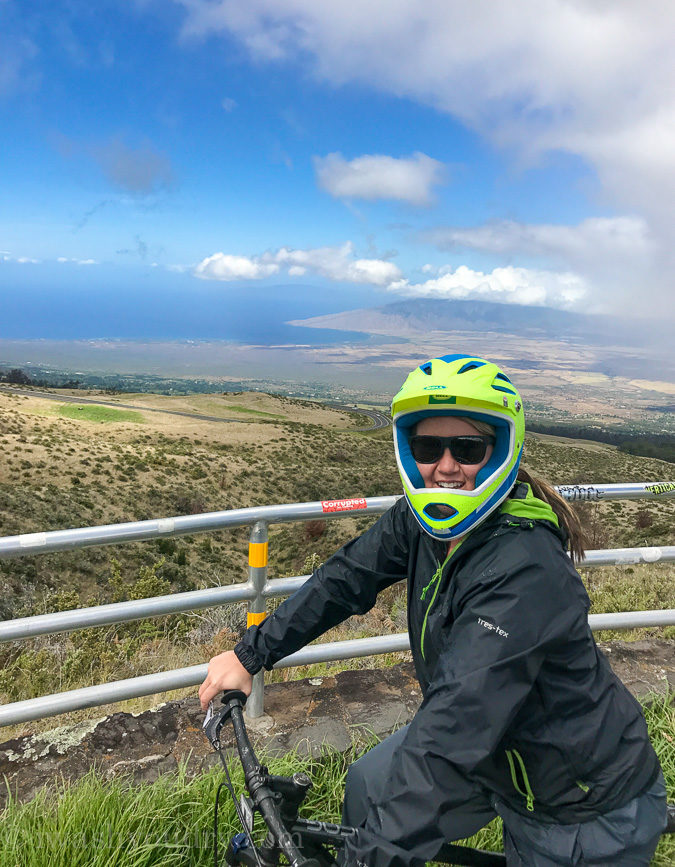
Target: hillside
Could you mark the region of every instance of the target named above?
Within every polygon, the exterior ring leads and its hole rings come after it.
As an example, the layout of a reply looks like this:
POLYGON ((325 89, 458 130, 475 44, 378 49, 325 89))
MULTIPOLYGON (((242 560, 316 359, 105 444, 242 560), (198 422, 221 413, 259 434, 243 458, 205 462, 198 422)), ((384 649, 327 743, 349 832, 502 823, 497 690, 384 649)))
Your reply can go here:
MULTIPOLYGON (((237 394, 176 396, 124 395, 117 400, 138 409, 118 409, 57 403, 35 397, 0 394, 0 536, 283 502, 396 494, 400 488, 389 431, 361 433, 362 418, 305 401, 254 392, 237 394), (240 420, 218 422, 142 410, 143 406, 240 420)), ((248 530, 231 531, 0 561, 0 618, 5 618, 241 581, 245 578, 248 530)), ((241 610, 223 608, 199 613, 0 646, 0 698, 6 700, 203 661, 215 650, 231 645, 241 627, 241 610)), ((665 480, 672 477, 672 464, 621 453, 611 446, 535 435, 526 442, 526 465, 553 483, 665 480)), ((591 547, 673 544, 673 499, 582 505, 591 547)), ((270 573, 272 577, 307 573, 340 545, 370 524, 368 518, 271 526, 270 573)), ((623 568, 626 593, 606 570, 595 570, 588 580, 602 610, 672 606, 672 568, 665 566, 623 568)), ((365 634, 406 628, 401 590, 393 587, 367 617, 345 629, 365 634)))

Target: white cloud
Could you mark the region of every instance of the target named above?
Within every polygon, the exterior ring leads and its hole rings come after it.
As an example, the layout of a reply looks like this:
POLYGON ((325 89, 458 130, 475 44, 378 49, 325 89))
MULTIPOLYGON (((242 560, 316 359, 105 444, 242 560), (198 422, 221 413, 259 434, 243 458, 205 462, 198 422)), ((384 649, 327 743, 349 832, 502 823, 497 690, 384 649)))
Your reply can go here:
POLYGON ((219 252, 205 259, 195 267, 194 272, 195 276, 205 279, 211 279, 224 281, 241 280, 256 280, 277 273, 279 269, 276 264, 264 264, 248 257, 226 254, 219 252))
POLYGON ((90 258, 86 259, 82 259, 67 257, 58 257, 56 261, 62 264, 75 264, 79 266, 96 265, 100 263, 98 261, 90 258))
POLYGON ((654 243, 645 220, 638 217, 617 217, 613 218, 589 218, 576 225, 536 224, 525 224, 512 221, 499 221, 470 228, 462 227, 439 228, 426 233, 426 238, 442 249, 454 249, 467 248, 498 254, 521 254, 547 257, 586 265, 599 257, 643 258, 654 253, 654 243))
POLYGON ((381 259, 355 258, 351 241, 340 246, 304 249, 281 248, 274 252, 268 252, 256 257, 247 257, 218 253, 205 259, 196 266, 193 272, 195 276, 207 279, 226 280, 258 279, 278 273, 283 269, 291 276, 301 276, 310 272, 334 281, 384 286, 402 278, 402 272, 394 263, 381 259))
POLYGON ((273 260, 287 267, 300 267, 332 280, 383 286, 401 277, 401 270, 393 263, 379 259, 355 259, 352 242, 348 242, 339 247, 326 247, 303 250, 283 248, 273 254, 265 254, 273 260))
POLYGON ((432 202, 432 186, 442 183, 444 175, 444 168, 442 163, 422 153, 418 152, 409 157, 397 158, 385 155, 362 155, 348 162, 340 153, 332 153, 324 157, 314 157, 314 165, 319 186, 336 198, 358 198, 372 201, 382 199, 403 201, 417 206, 428 205, 432 202))
POLYGON ((423 4, 413 0, 345 0, 339 3, 293 0, 177 0, 187 11, 183 33, 193 37, 226 32, 240 41, 257 61, 299 60, 310 65, 316 76, 337 86, 354 81, 396 96, 411 98, 453 115, 497 145, 513 148, 524 159, 534 159, 550 149, 578 154, 594 166, 607 191, 616 198, 665 220, 675 193, 675 91, 672 86, 673 31, 675 27, 675 4, 661 0, 643 4, 625 0, 612 3, 589 0, 521 0, 517 3, 496 3, 491 0, 453 0, 423 4))
POLYGON ((644 219, 639 217, 618 217, 614 218, 589 218, 576 225, 526 224, 510 221, 500 221, 473 227, 441 227, 425 233, 424 238, 444 250, 474 250, 495 255, 508 262, 523 258, 540 260, 546 266, 582 274, 593 293, 594 301, 607 310, 634 309, 634 296, 636 292, 658 305, 659 295, 663 296, 664 308, 668 306, 668 290, 664 291, 664 275, 668 270, 663 254, 644 219))
POLYGON ((578 307, 587 297, 588 287, 583 278, 576 274, 511 267, 496 268, 488 273, 473 270, 465 266, 460 266, 454 271, 447 270, 439 276, 417 284, 404 280, 395 281, 387 287, 390 291, 410 297, 420 297, 450 299, 475 299, 494 302, 565 308, 578 307))

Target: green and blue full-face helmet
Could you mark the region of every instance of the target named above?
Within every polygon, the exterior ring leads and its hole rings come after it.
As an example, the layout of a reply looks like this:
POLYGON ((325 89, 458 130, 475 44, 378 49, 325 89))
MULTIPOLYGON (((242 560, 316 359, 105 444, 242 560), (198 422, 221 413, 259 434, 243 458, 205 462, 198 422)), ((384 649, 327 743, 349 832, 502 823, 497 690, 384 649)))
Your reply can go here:
POLYGON ((507 376, 494 364, 480 358, 457 354, 435 358, 413 370, 392 402, 393 429, 396 458, 407 501, 420 526, 434 538, 449 541, 464 535, 484 520, 508 495, 515 483, 524 443, 524 415, 520 395, 507 376), (455 490, 444 488, 426 488, 410 449, 409 441, 417 423, 427 418, 440 415, 461 417, 487 423, 495 430, 495 440, 491 456, 475 477, 475 490, 455 490))

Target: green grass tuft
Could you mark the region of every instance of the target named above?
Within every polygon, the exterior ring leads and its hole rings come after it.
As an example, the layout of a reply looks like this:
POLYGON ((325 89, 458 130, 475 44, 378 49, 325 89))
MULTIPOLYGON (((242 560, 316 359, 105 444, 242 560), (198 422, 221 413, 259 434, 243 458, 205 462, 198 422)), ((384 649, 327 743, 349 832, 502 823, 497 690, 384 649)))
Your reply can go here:
POLYGON ((66 404, 58 408, 58 415, 71 419, 82 420, 101 423, 120 422, 145 423, 142 413, 131 410, 122 410, 104 406, 69 404, 66 404))
MULTIPOLYGON (((75 785, 61 784, 56 791, 42 791, 27 805, 11 801, 0 817, 0 867, 123 867, 167 867, 178 864, 193 867, 207 867, 212 864, 212 822, 215 791, 224 774, 217 767, 190 781, 183 768, 175 774, 162 776, 155 784, 133 784, 125 779, 102 781, 92 772, 75 785)), ((315 782, 303 809, 303 815, 329 821, 339 821, 344 780, 349 763, 359 756, 356 747, 345 754, 327 750, 318 760, 292 754, 269 760, 270 771, 280 775, 304 770, 315 782)), ((669 801, 675 799, 675 708, 668 697, 655 697, 643 705, 651 736, 665 772, 669 801)), ((223 848, 231 835, 239 830, 230 796, 226 791, 221 793, 219 845, 223 848)), ((501 820, 495 820, 468 841, 469 845, 501 851, 501 820)), ((675 837, 663 838, 652 863, 653 867, 667 867, 675 862, 675 837)), ((231 773, 236 793, 243 791, 243 775, 238 763, 231 762, 231 773)))

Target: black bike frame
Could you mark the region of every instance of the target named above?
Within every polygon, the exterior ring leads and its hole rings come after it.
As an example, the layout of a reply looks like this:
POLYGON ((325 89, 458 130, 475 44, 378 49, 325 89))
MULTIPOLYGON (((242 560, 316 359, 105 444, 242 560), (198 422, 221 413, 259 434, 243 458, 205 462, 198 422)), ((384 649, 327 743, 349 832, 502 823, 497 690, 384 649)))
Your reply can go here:
MULTIPOLYGON (((355 831, 352 827, 298 817, 298 810, 312 782, 305 774, 296 774, 292 777, 272 776, 259 762, 248 737, 242 713, 247 696, 238 691, 229 691, 222 696, 222 709, 210 711, 204 723, 205 734, 226 764, 220 748, 220 732, 227 719, 231 721, 248 791, 251 798, 250 808, 259 811, 268 830, 266 841, 256 850, 250 837, 250 830, 238 810, 246 835, 237 835, 230 842, 226 854, 227 864, 275 867, 279 862, 279 856, 283 853, 293 867, 336 867, 336 862, 326 847, 339 850, 355 831)), ((506 861, 504 855, 447 843, 434 859, 439 862, 467 867, 505 867, 506 861)))

